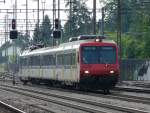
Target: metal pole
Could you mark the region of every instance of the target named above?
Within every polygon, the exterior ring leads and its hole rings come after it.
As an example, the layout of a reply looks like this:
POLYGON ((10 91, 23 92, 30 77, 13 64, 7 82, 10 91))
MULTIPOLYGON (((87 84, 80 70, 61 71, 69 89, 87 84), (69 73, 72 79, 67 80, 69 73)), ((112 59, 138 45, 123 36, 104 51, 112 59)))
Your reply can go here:
POLYGON ((93 33, 95 36, 96 32, 96 0, 93 0, 93 33))
MULTIPOLYGON (((5 42, 6 44, 7 33, 6 35, 7 29, 7 23, 8 15, 6 15, 5 18, 5 42)), ((5 58, 6 56, 6 47, 5 49, 5 58)))
MULTIPOLYGON (((55 20, 55 9, 54 11, 55 5, 55 0, 53 0, 53 32, 54 30, 55 26, 54 28, 55 22, 54 23, 55 20)), ((52 38, 52 46, 54 46, 54 38, 52 38)))
POLYGON ((58 18, 59 22, 58 29, 60 29, 60 0, 58 0, 58 18))
POLYGON ((44 22, 44 18, 45 8, 45 0, 42 0, 42 4, 43 16, 43 20, 44 22))
POLYGON ((104 15, 105 17, 104 12, 104 6, 102 9, 102 18, 101 31, 103 37, 104 35, 104 15))
MULTIPOLYGON (((13 57, 15 60, 12 65, 13 65, 13 69, 12 67, 13 73, 13 79, 12 83, 14 86, 16 82, 15 79, 15 75, 16 65, 15 61, 17 60, 16 49, 15 42, 13 40, 13 57)), ((16 30, 17 28, 17 0, 15 0, 14 11, 14 15, 13 15, 16 20, 16 30)))
MULTIPOLYGON (((56 13, 56 0, 53 0, 53 31, 55 29, 55 25, 56 13)), ((53 46, 55 45, 55 40, 56 39, 52 38, 53 46)))
POLYGON ((119 46, 120 58, 121 60, 121 0, 118 0, 118 7, 117 14, 118 12, 117 17, 118 18, 117 21, 118 22, 117 29, 117 43, 119 46))
POLYGON ((26 0, 26 38, 28 38, 28 0, 26 0))
POLYGON ((69 1, 70 5, 70 9, 69 14, 70 12, 70 17, 69 24, 70 22, 69 26, 70 32, 70 36, 72 36, 72 0, 69 1))
MULTIPOLYGON (((122 67, 121 68, 121 63, 122 53, 121 55, 122 50, 120 49, 122 49, 121 44, 121 0, 117 0, 118 3, 117 6, 118 4, 117 8, 118 6, 117 13, 117 20, 118 24, 117 25, 117 43, 119 46, 119 59, 120 69, 121 70, 122 67)), ((119 81, 121 82, 121 77, 119 81)), ((119 72, 121 73, 119 74, 121 74, 122 71, 119 72)))
POLYGON ((16 25, 16 30, 17 28, 17 0, 15 0, 15 13, 16 25))
MULTIPOLYGON (((61 26, 59 25, 61 25, 60 16, 60 0, 58 0, 58 18, 59 24, 58 25, 58 29, 61 30, 61 26)), ((57 45, 62 42, 62 35, 61 38, 57 40, 57 45)))
POLYGON ((41 41, 39 39, 39 0, 37 0, 37 21, 38 19, 37 26, 37 41, 41 41))
MULTIPOLYGON (((43 7, 43 22, 44 20, 44 6, 43 7)), ((42 4, 44 5, 44 3, 42 4)))

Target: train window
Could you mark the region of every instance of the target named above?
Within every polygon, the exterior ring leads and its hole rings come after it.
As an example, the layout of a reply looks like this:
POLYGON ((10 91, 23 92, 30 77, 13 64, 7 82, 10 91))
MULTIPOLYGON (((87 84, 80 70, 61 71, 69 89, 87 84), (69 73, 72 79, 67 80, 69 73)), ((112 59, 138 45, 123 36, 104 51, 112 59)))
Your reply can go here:
POLYGON ((49 56, 50 58, 50 65, 55 65, 56 63, 55 55, 51 55, 49 56))
POLYGON ((27 58, 22 58, 22 66, 27 66, 27 58))
POLYGON ((47 64, 48 66, 50 62, 49 55, 45 55, 44 57, 43 55, 42 61, 42 65, 46 66, 47 64))
POLYGON ((32 60, 30 56, 29 58, 29 64, 31 67, 32 64, 32 60))
POLYGON ((59 54, 61 55, 57 55, 57 64, 59 65, 63 65, 64 61, 63 62, 64 58, 63 60, 63 54, 59 54))
POLYGON ((75 53, 71 53, 67 54, 64 54, 64 65, 74 65, 75 63, 75 53))
POLYGON ((43 61, 42 65, 55 65, 56 64, 55 55, 46 55, 44 56, 43 57, 43 61))
POLYGON ((33 59, 35 58, 31 57, 30 56, 29 65, 33 66, 33 59))
POLYGON ((65 54, 64 57, 64 65, 72 65, 74 61, 71 60, 73 60, 73 56, 72 53, 68 53, 70 54, 65 54))
POLYGON ((64 54, 64 65, 69 65, 69 59, 70 61, 69 57, 69 54, 64 54))
POLYGON ((23 58, 20 58, 19 61, 20 66, 23 66, 23 58))
POLYGON ((40 56, 32 56, 31 55, 29 64, 32 66, 39 66, 40 64, 40 56))

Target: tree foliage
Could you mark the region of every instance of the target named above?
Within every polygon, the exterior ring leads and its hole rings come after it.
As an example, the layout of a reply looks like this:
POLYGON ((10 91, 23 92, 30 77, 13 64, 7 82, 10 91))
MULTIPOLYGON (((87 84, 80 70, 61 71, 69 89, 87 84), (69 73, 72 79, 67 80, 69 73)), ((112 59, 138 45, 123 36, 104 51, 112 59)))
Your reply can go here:
MULTIPOLYGON (((15 45, 21 48, 22 50, 29 46, 30 43, 29 36, 27 36, 21 33, 18 33, 18 35, 17 39, 13 40, 15 45)), ((11 46, 12 46, 12 43, 9 41, 6 42, 1 46, 0 50, 2 50, 11 46)))
POLYGON ((24 35, 20 33, 19 32, 18 38, 15 40, 14 41, 16 45, 18 45, 23 49, 29 46, 30 42, 29 36, 24 35))
MULTIPOLYGON (((66 38, 66 41, 69 37, 73 36, 76 36, 84 34, 90 34, 92 30, 91 23, 92 25, 92 19, 90 15, 91 15, 91 13, 88 9, 85 3, 85 0, 73 0, 73 2, 72 7, 73 5, 72 11, 72 15, 69 15, 68 17, 68 21, 65 23, 64 28, 64 33, 66 34, 64 34, 66 38)), ((70 0, 67 0, 66 6, 69 6, 70 0)))
MULTIPOLYGON (((121 18, 122 24, 121 22, 122 42, 122 53, 124 58, 149 58, 150 56, 150 46, 149 48, 150 40, 150 11, 149 13, 150 7, 149 8, 150 2, 144 2, 144 0, 121 0, 121 18)), ((110 0, 104 1, 106 0, 102 1, 105 2, 105 11, 106 16, 105 21, 105 30, 109 31, 110 32, 115 32, 117 29, 117 0, 110 0)))
POLYGON ((41 27, 40 25, 38 30, 38 25, 37 23, 34 31, 33 39, 33 43, 38 44, 36 43, 41 43, 45 45, 46 46, 52 46, 52 42, 53 43, 51 34, 52 32, 52 27, 49 17, 46 15, 41 25, 41 27))

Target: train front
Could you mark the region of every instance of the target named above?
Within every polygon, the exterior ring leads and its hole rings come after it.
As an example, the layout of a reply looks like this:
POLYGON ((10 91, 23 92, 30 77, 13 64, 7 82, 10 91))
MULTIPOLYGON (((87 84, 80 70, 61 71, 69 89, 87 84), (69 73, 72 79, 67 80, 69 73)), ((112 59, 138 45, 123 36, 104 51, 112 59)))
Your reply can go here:
POLYGON ((81 44, 80 49, 80 82, 83 86, 94 89, 100 89, 108 91, 114 86, 115 86, 118 80, 119 76, 119 66, 118 53, 118 49, 116 44, 115 43, 101 42, 89 42, 91 43, 87 43, 81 44))

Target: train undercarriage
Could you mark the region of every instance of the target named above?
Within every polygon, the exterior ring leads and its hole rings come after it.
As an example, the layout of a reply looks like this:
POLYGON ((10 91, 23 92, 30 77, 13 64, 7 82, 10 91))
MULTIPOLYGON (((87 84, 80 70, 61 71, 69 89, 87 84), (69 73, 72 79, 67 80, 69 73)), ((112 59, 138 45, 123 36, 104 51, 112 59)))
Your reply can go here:
POLYGON ((27 84, 29 82, 33 84, 45 84, 49 86, 58 86, 64 88, 70 87, 76 89, 87 91, 92 90, 99 90, 99 89, 103 90, 104 94, 108 94, 110 89, 112 89, 116 84, 118 80, 118 77, 114 75, 115 76, 104 76, 100 77, 96 76, 88 77, 90 76, 82 76, 80 82, 76 83, 78 82, 62 81, 60 81, 47 79, 31 78, 27 77, 29 78, 24 79, 20 78, 21 81, 25 84, 27 84))

